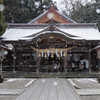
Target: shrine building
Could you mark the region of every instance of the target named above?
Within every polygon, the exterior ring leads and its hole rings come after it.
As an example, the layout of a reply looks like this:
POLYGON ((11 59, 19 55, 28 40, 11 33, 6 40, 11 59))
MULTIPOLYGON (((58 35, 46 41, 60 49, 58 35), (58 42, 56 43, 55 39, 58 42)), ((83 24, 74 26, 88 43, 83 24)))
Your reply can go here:
POLYGON ((3 62, 3 70, 14 71, 22 71, 43 72, 54 72, 61 71, 59 72, 70 71, 76 71, 80 70, 94 71, 98 70, 99 65, 98 63, 99 59, 98 59, 96 50, 92 48, 97 46, 100 41, 100 34, 97 27, 95 23, 78 23, 74 21, 68 17, 62 14, 57 10, 55 9, 54 4, 51 3, 49 9, 28 23, 9 23, 7 28, 3 35, 1 36, 2 38, 2 44, 6 46, 10 49, 8 53, 3 62), (81 70, 80 66, 82 67, 83 66, 87 68, 82 68, 81 70), (84 64, 85 61, 85 66, 84 64))

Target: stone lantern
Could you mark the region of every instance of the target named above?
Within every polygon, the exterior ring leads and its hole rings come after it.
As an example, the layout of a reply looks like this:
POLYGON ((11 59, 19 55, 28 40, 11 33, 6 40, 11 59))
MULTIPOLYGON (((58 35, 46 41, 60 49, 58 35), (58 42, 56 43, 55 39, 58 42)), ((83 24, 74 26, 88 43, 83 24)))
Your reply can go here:
POLYGON ((4 5, 2 4, 0 4, 0 11, 3 11, 4 9, 4 5))
POLYGON ((9 54, 8 53, 7 49, 8 51, 8 48, 7 47, 0 45, 0 83, 3 82, 2 69, 2 63, 4 59, 5 55, 9 54))

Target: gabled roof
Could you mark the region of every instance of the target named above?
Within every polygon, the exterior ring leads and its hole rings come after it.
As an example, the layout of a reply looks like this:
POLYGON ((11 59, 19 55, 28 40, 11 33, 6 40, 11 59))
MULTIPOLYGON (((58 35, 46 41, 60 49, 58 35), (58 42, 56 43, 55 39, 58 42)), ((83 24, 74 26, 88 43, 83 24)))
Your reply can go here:
POLYGON ((90 40, 96 41, 100 41, 100 34, 98 30, 95 26, 95 24, 80 24, 82 23, 74 24, 61 24, 63 25, 59 24, 50 23, 48 24, 21 24, 23 25, 14 24, 14 26, 11 24, 8 29, 7 28, 5 32, 1 37, 3 38, 2 41, 15 41, 24 40, 26 41, 34 39, 41 35, 44 36, 47 34, 57 34, 62 35, 69 39, 74 40, 78 41, 76 40, 84 41, 82 40, 89 41, 87 40, 91 41, 90 40))
POLYGON ((1 44, 0 45, 0 51, 1 49, 5 50, 9 50, 8 47, 1 44))
POLYGON ((44 23, 48 23, 52 21, 56 23, 77 23, 74 21, 68 17, 67 17, 64 15, 60 13, 54 8, 54 4, 52 2, 51 5, 49 9, 49 10, 46 11, 39 16, 34 19, 27 24, 29 24, 40 23, 38 24, 44 23))

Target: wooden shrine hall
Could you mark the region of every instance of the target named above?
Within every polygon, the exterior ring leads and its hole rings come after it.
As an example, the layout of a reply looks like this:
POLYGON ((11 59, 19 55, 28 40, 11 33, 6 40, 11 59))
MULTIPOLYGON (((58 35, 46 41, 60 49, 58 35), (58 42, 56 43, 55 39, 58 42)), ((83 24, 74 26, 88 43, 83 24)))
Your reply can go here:
POLYGON ((54 72, 61 71, 59 72, 67 71, 90 70, 88 71, 94 70, 94 71, 98 70, 99 65, 98 62, 97 53, 93 48, 97 46, 100 41, 100 34, 97 27, 95 23, 78 23, 74 21, 68 17, 62 14, 57 10, 55 8, 53 3, 52 2, 49 8, 49 9, 28 23, 22 23, 24 24, 18 23, 9 23, 9 24, 5 32, 1 37, 2 37, 2 44, 6 46, 10 49, 3 62, 3 70, 23 71, 44 72, 54 72))

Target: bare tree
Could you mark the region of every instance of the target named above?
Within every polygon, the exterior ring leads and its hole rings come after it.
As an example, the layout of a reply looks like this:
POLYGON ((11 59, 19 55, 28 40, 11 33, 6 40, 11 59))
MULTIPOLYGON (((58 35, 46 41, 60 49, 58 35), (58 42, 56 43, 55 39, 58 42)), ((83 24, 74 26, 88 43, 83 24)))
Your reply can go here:
POLYGON ((97 23, 97 24, 100 30, 100 14, 98 14, 96 13, 96 9, 100 9, 100 0, 91 0, 91 2, 89 2, 86 0, 66 0, 62 2, 65 4, 65 9, 66 7, 65 11, 63 11, 64 14, 68 16, 74 20, 79 23, 97 23))

